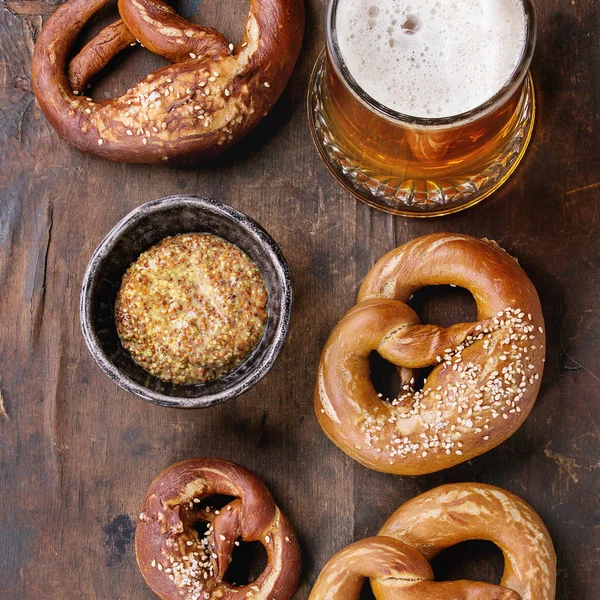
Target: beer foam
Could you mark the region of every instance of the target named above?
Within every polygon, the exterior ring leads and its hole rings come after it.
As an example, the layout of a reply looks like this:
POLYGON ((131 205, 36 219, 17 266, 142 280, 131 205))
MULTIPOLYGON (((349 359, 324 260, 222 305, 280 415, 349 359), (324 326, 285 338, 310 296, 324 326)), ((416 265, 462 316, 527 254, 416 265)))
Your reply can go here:
POLYGON ((511 77, 520 60, 527 37, 527 18, 522 0, 339 0, 336 17, 337 40, 343 61, 360 87, 378 102, 395 111, 417 117, 439 118, 460 114, 480 106, 497 93, 511 77))

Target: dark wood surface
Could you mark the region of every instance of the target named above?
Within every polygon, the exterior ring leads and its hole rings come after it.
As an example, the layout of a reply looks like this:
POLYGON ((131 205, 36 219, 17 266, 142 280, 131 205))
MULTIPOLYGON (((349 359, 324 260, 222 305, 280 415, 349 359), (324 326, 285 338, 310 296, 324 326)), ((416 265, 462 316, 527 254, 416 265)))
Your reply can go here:
MULTIPOLYGON (((309 73, 324 40, 325 0, 309 0, 305 46, 291 84, 274 110, 244 142, 218 162, 187 170, 114 164, 78 153, 61 142, 34 103, 29 65, 36 36, 60 0, 1 0, 0 5, 0 292, 0 386, 7 416, 0 416, 0 595, 1 599, 153 599, 135 564, 132 545, 137 512, 148 484, 159 471, 177 460, 206 455, 235 460, 261 475, 298 530, 304 550, 304 572, 297 598, 305 600, 320 569, 336 550, 377 530, 397 506, 418 493, 445 482, 472 480, 500 485, 527 498, 547 523, 558 552, 558 599, 595 600, 598 596, 600 561, 600 321, 598 314, 600 251, 600 120, 600 4, 595 0, 538 0, 541 30, 533 70, 537 88, 539 114, 532 146, 517 173, 497 195, 465 213, 439 220, 404 220, 370 210, 345 193, 319 161, 308 131, 305 97, 309 73), (549 336, 547 368, 538 402, 522 429, 496 450, 451 470, 426 477, 400 478, 371 472, 344 456, 321 433, 311 407, 317 357, 332 326, 353 303, 358 286, 372 264, 385 252, 418 235, 445 229, 493 238, 519 258, 540 292, 549 336), (236 401, 204 411, 186 412, 149 405, 112 385, 89 356, 80 331, 78 309, 81 278, 92 251, 117 220, 144 201, 177 192, 214 196, 253 216, 273 235, 291 264, 296 290, 293 324, 287 346, 272 372, 255 388, 236 401)), ((436 561, 437 575, 498 580, 503 560, 491 545, 469 543, 436 561)), ((179 2, 181 12, 239 39, 248 5, 236 0, 179 2)), ((161 63, 142 49, 118 60, 94 93, 101 96, 122 90, 161 63)), ((421 313, 425 319, 446 323, 465 317, 472 306, 464 293, 421 294, 421 313)))

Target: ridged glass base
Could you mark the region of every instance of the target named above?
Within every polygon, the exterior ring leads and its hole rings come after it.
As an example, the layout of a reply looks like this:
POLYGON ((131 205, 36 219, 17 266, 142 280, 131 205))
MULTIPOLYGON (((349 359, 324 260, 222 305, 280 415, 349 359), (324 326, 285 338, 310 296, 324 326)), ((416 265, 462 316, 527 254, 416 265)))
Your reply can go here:
POLYGON ((321 157, 332 173, 344 187, 360 200, 378 209, 395 214, 410 217, 429 217, 447 215, 467 208, 481 201, 499 188, 512 174, 524 155, 531 138, 535 117, 535 102, 533 82, 530 73, 526 79, 524 96, 517 122, 512 134, 506 140, 502 150, 486 168, 477 174, 461 178, 412 179, 400 180, 396 177, 378 177, 366 172, 344 152, 329 129, 323 109, 323 97, 322 88, 326 71, 326 56, 324 51, 317 61, 310 80, 308 98, 308 114, 312 137, 321 157))

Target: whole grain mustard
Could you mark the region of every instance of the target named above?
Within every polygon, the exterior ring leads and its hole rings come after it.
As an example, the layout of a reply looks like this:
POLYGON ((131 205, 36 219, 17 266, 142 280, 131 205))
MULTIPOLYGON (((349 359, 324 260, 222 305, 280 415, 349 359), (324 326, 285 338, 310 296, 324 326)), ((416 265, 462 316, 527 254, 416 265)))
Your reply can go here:
POLYGON ((117 296, 115 315, 118 333, 122 343, 137 363, 150 373, 163 381, 181 384, 196 384, 215 380, 233 371, 249 356, 262 337, 267 317, 268 294, 258 267, 242 250, 216 235, 203 233, 189 233, 166 238, 142 254, 127 270, 117 296))

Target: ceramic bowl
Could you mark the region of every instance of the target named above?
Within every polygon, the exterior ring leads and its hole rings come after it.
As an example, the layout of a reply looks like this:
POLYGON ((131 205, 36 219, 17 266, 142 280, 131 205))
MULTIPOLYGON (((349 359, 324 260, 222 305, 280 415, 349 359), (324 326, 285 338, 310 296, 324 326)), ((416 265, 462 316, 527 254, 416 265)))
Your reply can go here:
POLYGON ((244 214, 216 200, 189 196, 172 196, 149 202, 135 209, 114 227, 94 252, 85 273, 81 294, 80 313, 83 334, 89 350, 96 362, 113 381, 123 388, 145 400, 164 406, 187 408, 206 407, 230 400, 244 393, 268 373, 283 348, 289 329, 293 295, 290 270, 279 248, 270 236, 253 220, 244 214), (168 236, 190 232, 203 232, 215 234, 238 246, 256 263, 264 279, 268 292, 268 316, 263 337, 251 355, 233 372, 216 381, 193 385, 166 383, 151 375, 136 363, 122 346, 117 333, 114 312, 116 296, 127 268, 145 251, 168 236))

